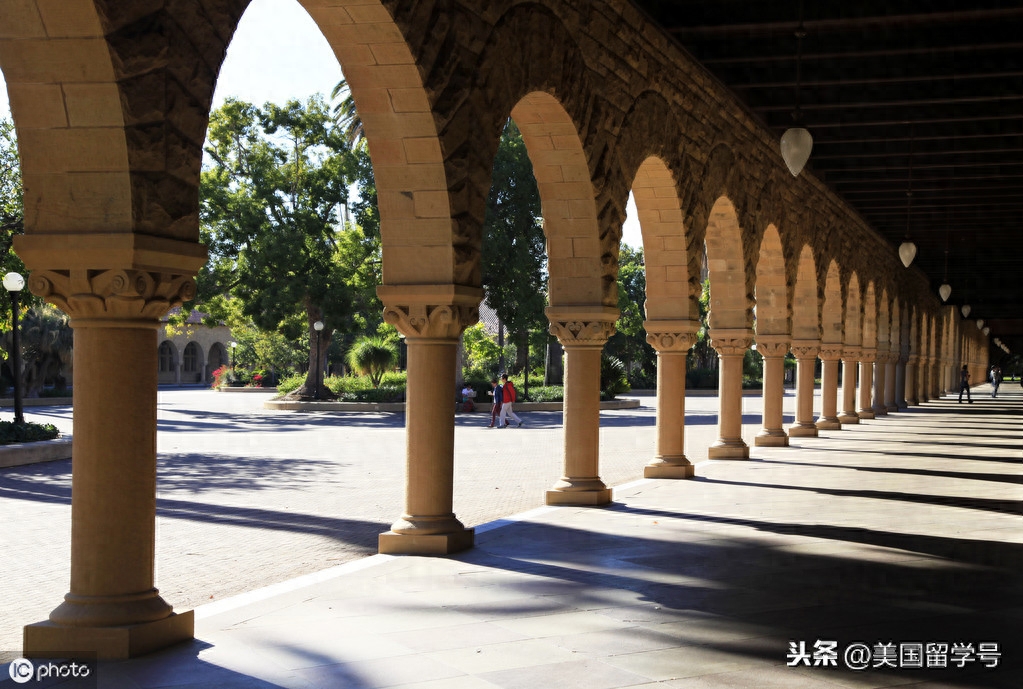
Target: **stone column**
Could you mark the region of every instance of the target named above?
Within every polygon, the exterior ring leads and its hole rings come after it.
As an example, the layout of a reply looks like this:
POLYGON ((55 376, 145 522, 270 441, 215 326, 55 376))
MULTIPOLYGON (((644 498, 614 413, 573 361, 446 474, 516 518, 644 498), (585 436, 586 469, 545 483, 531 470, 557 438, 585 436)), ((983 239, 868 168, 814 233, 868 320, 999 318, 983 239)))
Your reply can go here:
POLYGON ((574 505, 591 506, 607 504, 611 501, 611 491, 599 477, 600 360, 603 345, 614 332, 614 323, 617 318, 617 309, 606 307, 548 307, 547 314, 550 324, 550 332, 558 338, 566 353, 566 364, 564 390, 564 475, 546 494, 546 504, 551 505, 574 505))
POLYGON ((899 408, 896 402, 896 366, 899 357, 897 352, 893 352, 888 353, 885 363, 885 369, 884 402, 887 412, 897 412, 899 408))
POLYGON ((907 367, 908 357, 904 356, 900 356, 897 361, 895 375, 895 393, 897 410, 908 408, 908 403, 906 398, 907 376, 907 367))
POLYGON ((906 384, 906 401, 908 406, 915 406, 919 405, 917 389, 917 382, 919 357, 915 355, 911 355, 907 357, 905 373, 906 377, 905 386, 906 384))
POLYGON ((472 548, 475 531, 464 527, 453 512, 453 482, 455 365, 459 335, 469 325, 477 321, 481 289, 442 284, 438 285, 386 285, 378 287, 377 292, 384 305, 384 319, 406 337, 407 353, 405 511, 389 530, 378 536, 378 552, 389 554, 441 555, 472 548))
POLYGON ((861 350, 857 347, 846 346, 842 348, 843 377, 842 392, 842 411, 838 414, 839 423, 844 424, 859 424, 859 417, 856 411, 856 370, 861 350))
POLYGON ((719 437, 708 449, 708 458, 713 459, 749 459, 749 447, 741 438, 742 416, 742 364, 743 358, 752 341, 751 332, 744 330, 711 330, 711 345, 719 354, 719 437))
POLYGON ((784 371, 784 360, 789 348, 788 336, 759 335, 756 339, 757 350, 763 358, 763 404, 762 427, 754 439, 755 446, 788 446, 789 438, 783 427, 784 371))
POLYGON ((920 403, 925 403, 930 400, 929 391, 929 386, 928 381, 930 374, 929 358, 925 355, 919 357, 919 363, 917 371, 917 395, 920 403))
POLYGON ((842 347, 838 344, 823 344, 819 355, 822 361, 822 407, 821 414, 816 423, 816 427, 821 430, 841 430, 841 424, 837 414, 838 375, 839 361, 842 355, 842 347))
POLYGON ((162 314, 196 295, 193 277, 205 259, 205 251, 199 244, 125 234, 51 237, 29 236, 16 238, 18 251, 32 271, 28 289, 70 315, 74 336, 74 421, 71 508, 71 562, 69 591, 47 620, 24 627, 24 655, 49 656, 92 651, 101 659, 120 659, 143 654, 192 638, 194 626, 192 611, 176 614, 154 586, 155 549, 158 338, 162 314), (83 262, 102 261, 99 267, 83 266, 83 262))
MULTIPOLYGON (((933 374, 931 380, 931 397, 934 399, 940 399, 943 395, 940 379, 943 366, 943 362, 940 357, 934 357, 932 367, 933 374)), ((979 380, 983 381, 984 377, 979 380)))
POLYGON ((813 407, 815 383, 815 365, 820 343, 815 340, 793 340, 791 349, 797 360, 797 393, 795 422, 788 430, 788 436, 793 437, 815 437, 819 434, 813 419, 813 407))
POLYGON ((874 413, 871 407, 871 396, 873 384, 873 377, 874 363, 876 356, 876 350, 863 348, 860 358, 859 367, 860 378, 859 385, 859 407, 856 411, 858 417, 862 419, 871 419, 875 418, 874 413))
POLYGON ((647 342, 657 351, 657 436, 656 453, 652 461, 644 467, 644 478, 690 479, 694 474, 694 467, 684 454, 686 364, 688 352, 696 341, 697 321, 648 321, 643 324, 647 334, 647 342))
POLYGON ((875 417, 887 415, 887 407, 884 401, 884 393, 885 389, 887 353, 879 351, 876 356, 874 364, 874 373, 873 402, 872 407, 875 417))

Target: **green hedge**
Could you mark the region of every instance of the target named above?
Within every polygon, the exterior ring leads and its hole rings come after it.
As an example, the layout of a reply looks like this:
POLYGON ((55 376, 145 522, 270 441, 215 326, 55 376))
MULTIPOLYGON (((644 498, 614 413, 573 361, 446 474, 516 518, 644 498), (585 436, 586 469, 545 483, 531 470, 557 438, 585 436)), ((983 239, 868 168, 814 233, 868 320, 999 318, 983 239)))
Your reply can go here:
POLYGON ((51 424, 26 423, 19 425, 11 421, 0 421, 0 445, 4 445, 16 443, 51 440, 59 437, 59 432, 55 426, 51 424))

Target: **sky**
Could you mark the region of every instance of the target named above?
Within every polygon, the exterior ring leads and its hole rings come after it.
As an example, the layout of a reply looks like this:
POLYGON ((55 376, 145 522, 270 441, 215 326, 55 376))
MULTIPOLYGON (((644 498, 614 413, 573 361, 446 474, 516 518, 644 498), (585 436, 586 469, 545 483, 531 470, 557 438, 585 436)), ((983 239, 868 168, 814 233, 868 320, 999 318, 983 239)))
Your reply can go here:
MULTIPOLYGON (((260 105, 268 101, 280 103, 292 98, 304 99, 317 92, 327 96, 342 77, 341 69, 327 42, 305 10, 294 0, 252 0, 241 20, 220 73, 213 101, 213 108, 219 107, 227 97, 233 96, 260 105)), ((642 246, 636 209, 630 193, 626 222, 623 231, 623 241, 633 247, 642 246)), ((10 118, 6 85, 0 73, 0 118, 10 118)))

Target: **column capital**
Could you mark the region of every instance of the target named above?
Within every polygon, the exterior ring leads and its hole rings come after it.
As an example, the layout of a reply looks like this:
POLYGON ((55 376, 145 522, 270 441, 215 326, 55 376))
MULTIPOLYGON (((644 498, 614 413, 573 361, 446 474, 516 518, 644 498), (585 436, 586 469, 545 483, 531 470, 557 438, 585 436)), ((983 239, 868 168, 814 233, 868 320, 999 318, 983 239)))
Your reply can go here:
POLYGON ((877 359, 877 350, 873 348, 868 348, 864 347, 861 351, 859 360, 863 363, 874 363, 877 359))
POLYGON ((480 288, 449 284, 434 285, 382 285, 377 288, 377 293, 384 305, 383 320, 394 327, 409 340, 456 340, 464 329, 478 320, 478 306, 483 294, 480 288))
POLYGON ((136 327, 143 326, 157 328, 160 318, 172 308, 195 297, 196 287, 192 275, 155 272, 127 269, 89 270, 76 268, 71 270, 33 270, 29 277, 28 288, 32 293, 55 305, 70 316, 74 327, 91 325, 136 327))
POLYGON ((549 332, 557 338, 563 347, 602 347, 609 337, 615 333, 615 324, 619 315, 618 308, 599 306, 567 306, 555 307, 547 307, 545 311, 550 323, 549 332))
POLYGON ((790 348, 794 356, 798 359, 812 359, 816 357, 820 349, 820 340, 802 340, 798 339, 792 341, 790 348))
POLYGON ((835 343, 823 343, 820 349, 819 358, 824 361, 836 361, 842 358, 843 354, 843 348, 841 344, 835 343))
POLYGON ((739 329, 723 329, 713 330, 709 333, 711 346, 718 352, 719 356, 743 356, 753 342, 752 334, 749 330, 739 329))
POLYGON ((695 344, 700 325, 698 321, 684 320, 649 320, 644 322, 644 328, 647 332, 646 341, 659 353, 686 353, 695 344))
POLYGON ((845 345, 842 348, 842 359, 848 361, 858 361, 862 353, 862 347, 845 345))
POLYGON ((755 339, 757 351, 765 358, 773 358, 784 357, 789 350, 790 342, 788 335, 766 335, 757 335, 755 339))

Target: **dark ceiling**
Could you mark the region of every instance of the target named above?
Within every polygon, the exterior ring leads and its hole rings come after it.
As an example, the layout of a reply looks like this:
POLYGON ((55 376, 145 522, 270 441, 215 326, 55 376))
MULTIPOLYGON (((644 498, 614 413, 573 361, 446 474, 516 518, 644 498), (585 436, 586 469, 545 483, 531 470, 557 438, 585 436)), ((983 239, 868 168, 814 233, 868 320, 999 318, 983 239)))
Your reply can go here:
POLYGON ((633 0, 646 13, 729 88, 778 137, 792 124, 797 95, 797 32, 802 11, 804 28, 799 91, 803 122, 815 140, 807 170, 830 187, 891 243, 893 253, 908 234, 919 250, 913 265, 924 271, 935 293, 946 277, 953 290, 948 304, 971 304, 970 320, 980 318, 1016 354, 1023 353, 1023 2, 990 0, 808 0, 802 8, 799 0, 633 0))

